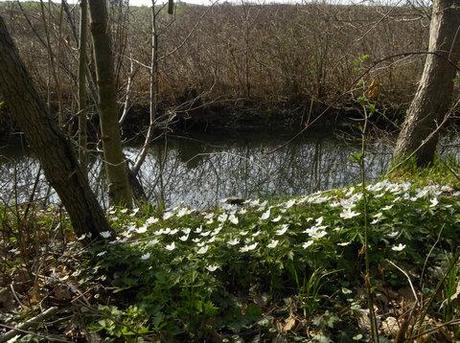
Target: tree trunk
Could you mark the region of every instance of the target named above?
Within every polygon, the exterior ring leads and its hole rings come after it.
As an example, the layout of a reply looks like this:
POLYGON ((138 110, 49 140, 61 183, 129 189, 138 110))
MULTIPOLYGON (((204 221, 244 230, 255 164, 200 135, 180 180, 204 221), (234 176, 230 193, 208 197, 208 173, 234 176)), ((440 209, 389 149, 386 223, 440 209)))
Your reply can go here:
POLYGON ((40 161, 46 177, 59 196, 68 213, 76 235, 89 234, 96 238, 100 232, 109 231, 110 227, 94 194, 91 190, 79 165, 71 144, 52 118, 44 103, 40 98, 25 67, 1 17, 0 18, 0 91, 10 110, 14 119, 24 132, 32 149, 40 161))
POLYGON ((432 20, 430 25, 429 52, 426 59, 425 66, 416 94, 408 110, 404 124, 398 138, 394 154, 394 160, 399 161, 413 154, 418 165, 427 165, 433 161, 439 137, 438 125, 442 122, 450 106, 457 69, 456 68, 460 55, 460 6, 457 0, 435 0, 433 4, 432 20))
POLYGON ((79 158, 80 164, 85 173, 87 173, 87 167, 88 163, 87 156, 87 108, 88 104, 87 97, 86 72, 87 64, 87 35, 88 17, 87 0, 81 0, 80 5, 80 29, 79 52, 79 64, 78 73, 79 77, 78 82, 78 101, 79 145, 79 158))
POLYGON ((100 114, 100 122, 106 172, 109 185, 109 197, 112 204, 120 206, 132 207, 132 192, 129 184, 126 163, 122 150, 120 130, 118 123, 118 110, 116 100, 114 77, 114 67, 112 51, 111 36, 109 30, 107 5, 105 0, 89 0, 89 6, 91 21, 91 31, 93 39, 94 50, 99 97, 98 106, 100 114))

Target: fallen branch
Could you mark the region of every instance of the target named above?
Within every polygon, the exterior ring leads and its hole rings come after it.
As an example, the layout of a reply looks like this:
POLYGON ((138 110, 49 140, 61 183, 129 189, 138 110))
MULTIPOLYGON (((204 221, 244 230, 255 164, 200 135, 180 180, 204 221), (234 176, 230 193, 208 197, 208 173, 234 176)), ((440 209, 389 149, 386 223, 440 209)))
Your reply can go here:
POLYGON ((22 332, 33 325, 43 321, 48 317, 49 317, 56 313, 58 309, 58 307, 53 306, 43 312, 32 318, 20 324, 14 328, 13 328, 5 334, 2 336, 0 336, 0 343, 2 343, 6 342, 14 337, 19 333, 17 332, 22 332))

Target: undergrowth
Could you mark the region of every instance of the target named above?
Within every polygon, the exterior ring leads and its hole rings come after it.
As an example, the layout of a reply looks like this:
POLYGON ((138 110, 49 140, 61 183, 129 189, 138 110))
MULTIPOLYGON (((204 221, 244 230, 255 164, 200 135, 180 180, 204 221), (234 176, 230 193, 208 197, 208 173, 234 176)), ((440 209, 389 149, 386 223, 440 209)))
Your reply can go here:
MULTIPOLYGON (((161 213, 151 208, 134 210, 112 209, 109 214, 116 236, 104 232, 105 243, 95 243, 82 248, 79 242, 83 237, 71 239, 56 257, 39 287, 54 289, 49 283, 67 286, 67 297, 36 294, 32 300, 30 294, 22 299, 30 314, 47 305, 57 304, 70 317, 58 327, 74 340, 96 335, 107 341, 273 341, 335 342, 366 341, 371 336, 364 279, 363 233, 364 207, 362 189, 358 186, 323 192, 280 201, 248 200, 240 205, 222 204, 220 208, 203 212, 180 206, 161 213)), ((442 179, 442 166, 411 175, 412 183, 403 181, 404 174, 391 174, 391 181, 385 180, 367 186, 368 236, 370 265, 380 341, 412 341, 420 337, 432 341, 460 339, 460 333, 457 327, 460 272, 457 247, 460 236, 460 192, 456 190, 457 180, 442 179), (442 183, 435 183, 437 175, 442 183)), ((24 307, 2 315, 2 320, 14 324, 24 313, 24 307)))

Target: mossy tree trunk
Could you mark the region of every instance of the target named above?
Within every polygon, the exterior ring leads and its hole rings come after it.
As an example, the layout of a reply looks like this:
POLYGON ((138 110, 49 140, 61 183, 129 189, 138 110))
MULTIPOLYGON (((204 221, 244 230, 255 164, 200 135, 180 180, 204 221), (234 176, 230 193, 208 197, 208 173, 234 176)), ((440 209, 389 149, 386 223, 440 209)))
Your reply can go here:
POLYGON ((127 164, 122 149, 120 130, 118 122, 118 108, 116 100, 116 96, 114 74, 114 67, 111 38, 110 29, 108 23, 108 15, 107 4, 105 0, 89 0, 89 6, 91 21, 91 32, 93 40, 94 51, 99 98, 98 105, 106 173, 109 185, 109 196, 111 204, 119 206, 132 207, 132 193, 128 178, 127 164))
POLYGON ((398 138, 394 154, 394 160, 399 161, 413 154, 418 165, 427 165, 433 161, 439 139, 438 125, 443 121, 451 103, 455 77, 457 72, 456 64, 458 63, 460 55, 460 2, 456 0, 435 0, 433 3, 432 18, 430 26, 429 49, 423 73, 415 96, 408 110, 404 124, 398 138))
POLYGON ((109 231, 110 227, 100 206, 94 194, 91 190, 74 152, 71 144, 49 113, 45 104, 38 94, 30 76, 21 60, 17 49, 11 38, 2 18, 0 16, 0 92, 15 120, 19 126, 24 132, 27 140, 41 164, 47 179, 59 196, 68 213, 76 235, 89 234, 96 238, 100 232, 109 231))

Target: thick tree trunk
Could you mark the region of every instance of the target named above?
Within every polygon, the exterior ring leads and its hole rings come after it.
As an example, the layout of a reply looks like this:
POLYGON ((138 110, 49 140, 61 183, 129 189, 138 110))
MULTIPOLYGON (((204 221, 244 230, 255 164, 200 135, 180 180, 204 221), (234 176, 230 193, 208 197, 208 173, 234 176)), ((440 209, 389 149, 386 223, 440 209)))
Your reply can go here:
POLYGON ((109 30, 107 5, 105 0, 89 0, 89 5, 91 21, 91 31, 93 40, 99 98, 100 123, 106 171, 109 185, 109 197, 112 204, 120 206, 132 207, 132 192, 129 184, 126 163, 122 150, 120 131, 118 123, 118 110, 116 100, 114 73, 114 67, 112 51, 111 36, 109 30))
POLYGON ((398 161, 413 154, 418 165, 426 165, 433 161, 439 137, 438 125, 442 122, 450 106, 454 83, 457 70, 455 66, 458 62, 460 57, 460 4, 458 0, 434 0, 432 18, 430 28, 429 49, 422 77, 416 94, 409 109, 397 142, 394 154, 394 160, 398 161), (431 136, 429 135, 436 131, 436 133, 431 136))
POLYGON ((109 231, 110 227, 94 194, 91 190, 79 165, 71 144, 48 113, 46 106, 40 98, 24 65, 20 59, 18 51, 9 34, 2 18, 0 16, 0 92, 12 114, 14 119, 24 132, 32 148, 40 162, 48 181, 58 194, 68 213, 74 229, 77 235, 92 233, 93 237, 97 237, 100 232, 109 231))
POLYGON ((79 160, 82 168, 87 174, 87 163, 88 165, 87 156, 87 108, 88 104, 87 97, 87 84, 86 79, 87 57, 87 35, 88 17, 87 0, 81 0, 80 5, 80 26, 79 49, 79 64, 78 73, 79 77, 78 82, 78 110, 79 118, 78 116, 79 130, 79 160))

